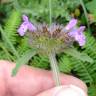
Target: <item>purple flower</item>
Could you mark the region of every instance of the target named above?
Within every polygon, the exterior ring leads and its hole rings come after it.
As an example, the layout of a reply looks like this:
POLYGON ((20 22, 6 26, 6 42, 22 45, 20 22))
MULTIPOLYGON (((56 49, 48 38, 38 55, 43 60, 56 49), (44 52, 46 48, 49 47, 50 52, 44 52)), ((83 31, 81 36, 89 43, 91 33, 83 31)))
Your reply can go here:
POLYGON ((86 39, 84 34, 83 33, 83 32, 85 28, 85 26, 82 26, 77 29, 75 27, 72 31, 71 29, 71 32, 69 32, 69 36, 73 37, 79 44, 81 46, 85 45, 86 39))
POLYGON ((75 27, 77 23, 77 19, 71 19, 71 21, 67 24, 65 28, 66 30, 70 30, 74 27, 75 27))
POLYGON ((32 32, 36 30, 36 28, 30 21, 28 25, 28 30, 32 32))
POLYGON ((27 16, 25 15, 23 15, 22 18, 23 18, 23 22, 20 26, 18 30, 18 32, 20 36, 24 36, 27 30, 34 32, 32 31, 36 30, 36 27, 29 21, 27 16))

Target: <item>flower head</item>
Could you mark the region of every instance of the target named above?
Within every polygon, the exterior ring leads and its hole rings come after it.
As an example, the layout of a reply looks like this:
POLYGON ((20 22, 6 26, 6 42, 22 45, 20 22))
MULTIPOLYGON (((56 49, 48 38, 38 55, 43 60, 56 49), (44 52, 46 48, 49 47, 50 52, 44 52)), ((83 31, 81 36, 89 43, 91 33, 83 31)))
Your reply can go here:
POLYGON ((27 16, 25 15, 23 15, 22 18, 23 18, 23 22, 20 26, 18 30, 18 32, 20 36, 24 36, 26 31, 29 30, 27 31, 32 31, 36 30, 36 27, 29 21, 27 16))
POLYGON ((49 52, 53 50, 57 53, 57 52, 61 52, 64 48, 67 48, 73 44, 74 40, 75 39, 67 34, 69 33, 63 32, 63 29, 64 27, 60 25, 54 24, 52 24, 49 28, 49 26, 45 24, 41 24, 36 26, 37 30, 34 32, 30 32, 28 33, 30 44, 33 48, 34 47, 41 49, 42 51, 42 52, 46 53, 44 52, 49 52))
POLYGON ((50 26, 49 26, 46 24, 38 24, 35 26, 29 21, 27 16, 25 15, 23 15, 23 22, 18 30, 19 33, 22 37, 26 32, 27 30, 31 32, 28 32, 27 34, 29 38, 30 44, 33 47, 38 48, 43 51, 45 55, 46 52, 49 52, 53 50, 57 53, 57 52, 61 52, 64 48, 67 48, 73 45, 74 41, 77 41, 81 47, 82 46, 84 45, 86 40, 85 39, 85 34, 84 36, 83 32, 85 28, 85 26, 80 26, 82 27, 77 28, 76 23, 77 25, 77 20, 75 19, 73 19, 65 26, 57 24, 53 24, 50 26))

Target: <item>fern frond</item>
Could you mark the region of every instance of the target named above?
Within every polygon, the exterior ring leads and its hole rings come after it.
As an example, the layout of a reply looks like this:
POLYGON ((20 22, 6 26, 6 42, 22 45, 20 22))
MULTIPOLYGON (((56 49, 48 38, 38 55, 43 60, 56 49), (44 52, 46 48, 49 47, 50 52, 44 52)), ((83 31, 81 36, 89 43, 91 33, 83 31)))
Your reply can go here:
POLYGON ((70 73, 72 69, 75 73, 75 75, 79 76, 79 78, 83 80, 83 81, 87 83, 91 83, 94 82, 94 78, 96 75, 95 76, 94 72, 96 68, 96 63, 95 66, 93 62, 92 64, 90 63, 81 61, 75 58, 70 56, 66 56, 64 53, 63 56, 60 56, 59 63, 59 67, 61 71, 66 73, 70 73))
POLYGON ((32 64, 31 62, 30 65, 36 67, 45 69, 49 69, 50 67, 49 60, 46 56, 42 56, 40 55, 38 56, 34 56, 32 60, 32 64))
POLYGON ((8 48, 7 46, 10 46, 10 50, 12 50, 9 52, 13 52, 14 56, 16 56, 18 59, 19 56, 15 48, 12 43, 11 43, 9 39, 6 35, 4 31, 0 25, 0 30, 3 38, 5 42, 4 41, 4 46, 8 48))
POLYGON ((92 63, 83 62, 75 59, 76 58, 71 58, 72 61, 71 61, 74 65, 74 69, 73 69, 80 78, 81 79, 87 83, 93 83, 94 81, 93 77, 94 73, 93 67, 94 69, 94 63, 90 64, 92 63), (91 68, 92 68, 92 69, 91 70, 91 68))
POLYGON ((87 38, 86 45, 84 47, 84 52, 88 53, 91 57, 95 59, 96 57, 96 39, 91 35, 87 32, 86 33, 86 40, 87 38))
POLYGON ((18 44, 19 44, 17 47, 17 52, 18 52, 20 56, 29 49, 29 47, 28 38, 26 37, 22 38, 21 37, 21 41, 20 39, 18 44))
POLYGON ((6 34, 8 38, 9 38, 12 43, 12 44, 16 44, 17 38, 17 29, 19 26, 21 22, 21 15, 19 11, 15 11, 15 9, 10 16, 5 24, 4 31, 6 34))
POLYGON ((5 59, 10 60, 8 61, 14 60, 13 56, 11 56, 11 55, 8 51, 4 45, 4 43, 0 42, 0 46, 1 50, 0 54, 2 54, 0 58, 1 59, 5 59))
POLYGON ((88 88, 88 96, 96 96, 96 84, 94 84, 92 85, 88 88))
POLYGON ((7 54, 2 50, 0 50, 0 60, 9 60, 10 62, 10 58, 8 54, 7 54))
POLYGON ((84 46, 82 51, 83 53, 87 53, 94 61, 94 63, 81 62, 80 60, 76 60, 75 58, 69 58, 73 61, 70 62, 74 65, 74 68, 73 69, 80 78, 81 79, 87 83, 91 83, 96 82, 96 41, 94 37, 92 36, 87 32, 86 33, 86 37, 87 41, 85 46, 84 46))
POLYGON ((59 63, 59 67, 60 71, 66 73, 70 73, 73 68, 72 64, 69 58, 71 58, 69 56, 65 55, 61 56, 60 57, 58 63, 59 63))

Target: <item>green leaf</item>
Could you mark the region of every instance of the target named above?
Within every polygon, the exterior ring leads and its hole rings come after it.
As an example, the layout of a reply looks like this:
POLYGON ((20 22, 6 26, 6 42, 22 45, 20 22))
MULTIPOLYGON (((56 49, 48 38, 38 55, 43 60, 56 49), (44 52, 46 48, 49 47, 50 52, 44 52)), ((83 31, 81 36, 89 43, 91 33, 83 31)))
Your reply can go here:
POLYGON ((74 57, 80 60, 85 62, 86 61, 92 63, 93 63, 93 59, 86 54, 87 53, 82 53, 78 52, 75 48, 71 48, 67 49, 64 51, 65 53, 74 57))
POLYGON ((19 69, 22 65, 27 63, 36 53, 36 50, 35 49, 31 49, 31 50, 26 51, 21 58, 17 60, 15 68, 12 70, 12 76, 15 76, 17 73, 19 69))

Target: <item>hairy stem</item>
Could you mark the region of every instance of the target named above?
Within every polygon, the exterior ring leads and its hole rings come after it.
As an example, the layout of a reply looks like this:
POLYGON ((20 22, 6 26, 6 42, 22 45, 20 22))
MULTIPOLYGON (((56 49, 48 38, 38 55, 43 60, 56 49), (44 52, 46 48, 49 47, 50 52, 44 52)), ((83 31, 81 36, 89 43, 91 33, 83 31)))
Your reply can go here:
POLYGON ((52 22, 52 6, 51 2, 53 1, 49 0, 49 16, 50 24, 49 22, 50 26, 52 22))
POLYGON ((51 64, 51 68, 53 72, 53 76, 55 81, 56 86, 60 86, 60 79, 59 75, 60 77, 59 73, 59 69, 57 63, 56 57, 54 56, 56 56, 54 52, 53 52, 49 54, 49 59, 51 64))

